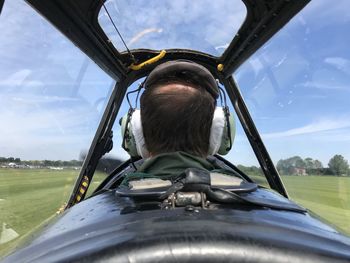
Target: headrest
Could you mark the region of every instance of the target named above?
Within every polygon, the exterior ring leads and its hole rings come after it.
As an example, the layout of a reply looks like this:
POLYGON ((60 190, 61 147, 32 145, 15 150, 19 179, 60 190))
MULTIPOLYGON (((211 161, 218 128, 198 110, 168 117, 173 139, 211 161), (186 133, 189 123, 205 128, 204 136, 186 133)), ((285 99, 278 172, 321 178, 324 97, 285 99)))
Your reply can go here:
POLYGON ((200 87, 204 88, 212 95, 214 99, 217 99, 219 95, 219 90, 215 79, 208 69, 203 66, 188 60, 176 60, 172 61, 169 61, 159 65, 150 73, 146 80, 144 84, 144 88, 146 89, 153 86, 157 84, 170 82, 176 80, 182 80, 200 87))

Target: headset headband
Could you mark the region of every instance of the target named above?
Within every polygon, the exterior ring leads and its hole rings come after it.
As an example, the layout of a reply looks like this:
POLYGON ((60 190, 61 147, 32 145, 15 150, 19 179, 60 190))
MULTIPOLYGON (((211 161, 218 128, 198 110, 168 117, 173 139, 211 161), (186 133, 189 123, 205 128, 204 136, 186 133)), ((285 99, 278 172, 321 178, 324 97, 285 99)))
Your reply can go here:
POLYGON ((203 66, 198 64, 191 61, 183 60, 177 60, 173 61, 169 61, 157 66, 149 75, 145 81, 144 86, 145 90, 146 89, 161 83, 171 82, 175 80, 183 80, 187 82, 206 89, 213 97, 216 100, 219 96, 219 91, 217 83, 215 79, 210 72, 210 71, 203 66))
POLYGON ((158 65, 148 76, 142 85, 136 90, 127 93, 128 102, 130 106, 129 113, 121 119, 122 133, 123 141, 122 146, 132 157, 139 156, 147 158, 149 153, 147 149, 143 135, 143 129, 141 119, 140 111, 133 108, 129 100, 128 95, 133 92, 140 92, 142 86, 146 91, 161 84, 170 83, 174 83, 178 81, 183 81, 194 85, 199 88, 204 89, 214 98, 216 105, 216 101, 220 95, 221 103, 224 102, 223 107, 216 107, 214 114, 210 133, 208 154, 212 155, 218 153, 223 155, 228 153, 232 146, 235 133, 235 125, 233 117, 229 112, 226 102, 226 97, 224 91, 220 87, 208 69, 194 62, 185 60, 174 60, 158 65), (221 100, 224 96, 224 101, 221 100))

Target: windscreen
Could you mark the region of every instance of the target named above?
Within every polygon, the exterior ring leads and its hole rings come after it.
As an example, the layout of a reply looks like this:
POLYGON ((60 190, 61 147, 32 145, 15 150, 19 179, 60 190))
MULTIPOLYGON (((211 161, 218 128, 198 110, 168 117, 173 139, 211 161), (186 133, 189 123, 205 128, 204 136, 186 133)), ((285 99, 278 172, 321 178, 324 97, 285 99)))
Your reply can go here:
POLYGON ((118 30, 128 48, 133 49, 142 48, 158 50, 173 48, 190 49, 204 52, 217 56, 221 55, 228 46, 242 24, 246 15, 246 8, 242 1, 238 0, 231 1, 189 0, 173 1, 169 0, 163 1, 149 0, 151 1, 141 0, 134 1, 118 0, 110 0, 105 2, 105 7, 102 7, 98 16, 98 21, 101 27, 117 49, 120 52, 127 50, 116 30, 118 30))

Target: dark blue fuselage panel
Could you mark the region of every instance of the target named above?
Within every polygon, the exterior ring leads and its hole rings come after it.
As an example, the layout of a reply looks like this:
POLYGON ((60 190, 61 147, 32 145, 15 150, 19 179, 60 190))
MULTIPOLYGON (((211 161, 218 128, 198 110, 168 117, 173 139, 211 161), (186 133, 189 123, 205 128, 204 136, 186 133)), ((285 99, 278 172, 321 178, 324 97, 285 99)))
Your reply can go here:
MULTIPOLYGON (((96 196, 78 204, 67 210, 47 226, 23 248, 6 258, 3 262, 48 262, 80 260, 94 260, 109 259, 127 261, 133 258, 137 261, 147 262, 169 260, 170 258, 182 261, 186 259, 224 261, 235 259, 236 260, 263 258, 267 260, 278 260, 279 255, 289 255, 292 262, 297 257, 303 256, 311 260, 350 260, 350 240, 333 229, 305 213, 287 211, 236 205, 219 205, 212 209, 197 209, 178 208, 167 210, 158 209, 157 203, 135 202, 128 198, 116 197, 113 190, 96 196), (275 255, 272 259, 268 256, 272 251, 275 255)), ((271 198, 274 194, 266 190, 259 190, 256 194, 261 195, 261 191, 265 191, 271 198)))

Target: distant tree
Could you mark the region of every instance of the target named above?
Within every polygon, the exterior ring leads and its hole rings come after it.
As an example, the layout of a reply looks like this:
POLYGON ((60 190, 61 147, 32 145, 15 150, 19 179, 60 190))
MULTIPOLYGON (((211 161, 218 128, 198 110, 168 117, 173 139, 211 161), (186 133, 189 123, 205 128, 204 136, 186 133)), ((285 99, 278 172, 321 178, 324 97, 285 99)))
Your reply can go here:
POLYGON ((42 162, 38 160, 33 160, 32 163, 32 165, 37 166, 41 166, 42 164, 42 162))
POLYGON ((319 160, 314 160, 314 169, 322 169, 323 167, 322 161, 321 163, 319 160))
POLYGON ((306 168, 306 165, 304 161, 301 157, 297 156, 294 157, 290 158, 289 159, 289 163, 290 161, 291 165, 297 168, 306 168))
POLYGON ((284 160, 282 159, 278 161, 276 167, 279 172, 279 173, 287 175, 289 171, 289 168, 287 162, 284 160))
POLYGON ((309 157, 304 159, 305 167, 307 170, 310 170, 314 168, 314 160, 311 158, 309 157))
POLYGON ((304 160, 306 171, 307 174, 312 175, 318 174, 322 174, 322 172, 321 170, 323 167, 322 163, 318 160, 313 160, 312 158, 308 157, 309 158, 305 158, 304 160))
POLYGON ((333 173, 330 168, 327 167, 325 168, 318 169, 321 171, 321 175, 332 175, 333 173))
POLYGON ((290 175, 294 173, 295 172, 295 168, 306 168, 306 164, 304 160, 299 156, 295 156, 284 160, 282 159, 278 161, 277 166, 278 171, 282 174, 286 175, 290 175))
POLYGON ((45 160, 44 159, 43 164, 45 167, 54 166, 54 161, 50 160, 45 160))
POLYGON ((21 161, 21 159, 19 158, 15 158, 14 161, 16 163, 20 163, 21 161))
POLYGON ((14 162, 15 159, 12 157, 10 157, 6 159, 8 160, 6 161, 10 162, 14 162))
POLYGON ((335 155, 335 156, 331 158, 328 164, 329 168, 334 175, 344 175, 348 174, 349 166, 348 161, 341 155, 335 155))
POLYGON ((70 161, 71 165, 72 166, 77 167, 82 166, 83 161, 77 160, 72 160, 70 161))

